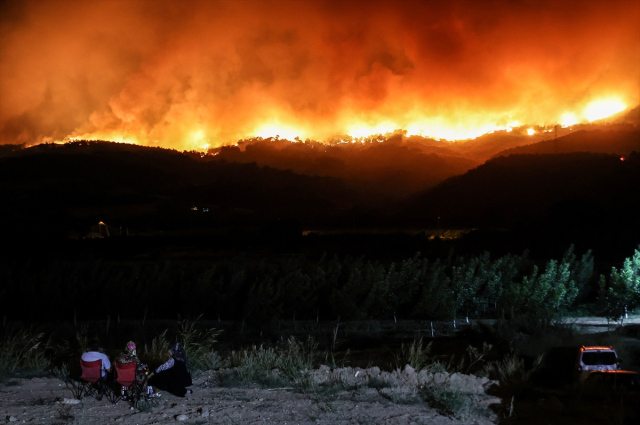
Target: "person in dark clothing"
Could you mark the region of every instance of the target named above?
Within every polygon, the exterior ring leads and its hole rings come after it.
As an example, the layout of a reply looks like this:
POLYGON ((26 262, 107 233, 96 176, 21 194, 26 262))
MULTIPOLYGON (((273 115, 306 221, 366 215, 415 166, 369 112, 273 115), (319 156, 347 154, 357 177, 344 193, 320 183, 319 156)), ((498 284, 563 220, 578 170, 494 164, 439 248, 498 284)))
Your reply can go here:
POLYGON ((185 350, 179 343, 174 343, 169 350, 170 359, 162 365, 156 369, 155 373, 152 373, 148 383, 155 388, 160 390, 167 391, 172 394, 180 397, 184 397, 187 391, 186 387, 192 386, 192 380, 189 365, 185 350))

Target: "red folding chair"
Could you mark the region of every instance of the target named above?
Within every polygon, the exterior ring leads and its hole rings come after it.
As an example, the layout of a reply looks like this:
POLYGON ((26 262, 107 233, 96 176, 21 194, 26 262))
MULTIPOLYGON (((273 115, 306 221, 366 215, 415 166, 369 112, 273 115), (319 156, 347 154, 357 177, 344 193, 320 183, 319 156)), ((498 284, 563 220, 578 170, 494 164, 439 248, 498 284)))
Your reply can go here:
POLYGON ((102 360, 98 360, 90 362, 85 361, 81 359, 80 361, 82 372, 81 378, 84 382, 83 392, 81 396, 86 395, 90 395, 96 398, 97 401, 101 400, 106 388, 102 374, 102 360))
MULTIPOLYGON (((125 364, 116 362, 114 363, 117 376, 116 382, 122 386, 127 387, 128 398, 135 403, 143 394, 143 385, 136 380, 136 362, 125 363, 125 364)), ((122 399, 122 390, 119 396, 115 398, 114 404, 115 403, 122 399)))

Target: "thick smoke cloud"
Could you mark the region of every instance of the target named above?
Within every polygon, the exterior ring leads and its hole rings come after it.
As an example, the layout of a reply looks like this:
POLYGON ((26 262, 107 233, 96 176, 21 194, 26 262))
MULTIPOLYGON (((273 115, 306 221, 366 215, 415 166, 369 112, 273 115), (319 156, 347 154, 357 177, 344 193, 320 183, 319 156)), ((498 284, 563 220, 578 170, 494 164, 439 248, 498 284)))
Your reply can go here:
POLYGON ((579 111, 591 101, 613 96, 634 107, 640 100, 640 4, 636 1, 418 1, 414 2, 360 1, 149 1, 121 0, 73 1, 3 1, 0 17, 0 143, 36 143, 73 137, 102 138, 188 149, 207 144, 214 146, 256 134, 322 139, 338 134, 415 128, 436 134, 446 128, 458 136, 514 121, 537 124, 556 122, 562 113, 579 111))

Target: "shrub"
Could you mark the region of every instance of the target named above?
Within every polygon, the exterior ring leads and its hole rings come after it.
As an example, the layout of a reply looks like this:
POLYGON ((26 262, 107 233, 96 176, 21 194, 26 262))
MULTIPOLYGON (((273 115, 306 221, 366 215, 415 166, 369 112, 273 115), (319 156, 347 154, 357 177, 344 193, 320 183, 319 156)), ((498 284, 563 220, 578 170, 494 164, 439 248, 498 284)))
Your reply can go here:
POLYGON ((349 349, 348 349, 338 357, 338 354, 332 350, 326 350, 324 353, 324 357, 321 363, 327 365, 332 368, 341 368, 345 367, 349 362, 349 357, 351 353, 349 349))
POLYGON ((508 390, 513 393, 517 393, 523 391, 530 383, 530 377, 542 366, 543 355, 538 356, 534 362, 531 368, 527 370, 523 359, 517 355, 514 350, 502 360, 494 362, 487 365, 486 369, 489 375, 494 377, 499 380, 501 388, 508 390))
POLYGON ((145 344, 144 349, 140 356, 141 360, 146 363, 153 366, 158 366, 165 362, 168 358, 168 353, 169 343, 166 337, 167 329, 163 333, 153 338, 150 345, 145 344))
POLYGON ((463 393, 456 389, 452 389, 447 386, 434 386, 423 389, 421 394, 424 400, 432 407, 436 408, 441 414, 450 415, 460 419, 469 416, 471 405, 471 400, 468 394, 463 393))
POLYGON ((136 400, 132 403, 134 408, 141 412, 149 412, 153 408, 159 406, 160 402, 158 398, 145 398, 143 397, 136 400))
POLYGON ((194 320, 185 319, 178 320, 177 335, 178 340, 181 341, 189 359, 190 367, 192 371, 198 371, 213 370, 224 366, 224 363, 219 355, 213 351, 213 346, 217 341, 217 336, 223 331, 212 328, 204 330, 199 330, 196 326, 202 316, 200 316, 194 320))
POLYGON ((22 330, 8 333, 0 340, 0 369, 0 382, 3 382, 9 378, 15 376, 34 376, 46 374, 50 367, 50 361, 45 355, 46 348, 49 346, 48 342, 43 344, 42 340, 44 335, 32 333, 31 331, 22 330))
POLYGON ((640 250, 636 250, 632 258, 627 258, 624 262, 623 267, 619 270, 614 267, 612 268, 608 284, 604 276, 600 277, 599 305, 600 309, 600 316, 604 317, 608 320, 619 321, 623 324, 628 312, 633 310, 640 302, 640 250))
POLYGON ((83 384, 79 381, 73 380, 66 364, 61 365, 63 366, 57 367, 53 367, 51 370, 52 375, 57 378, 64 382, 66 387, 71 391, 72 395, 75 399, 81 399, 84 391, 83 388, 83 384))
POLYGON ((412 343, 407 346, 403 343, 401 346, 400 352, 397 358, 398 367, 402 368, 407 364, 417 371, 418 371, 425 367, 429 361, 429 356, 432 346, 432 342, 430 342, 425 346, 423 346, 423 339, 421 338, 418 340, 414 339, 412 343))
POLYGON ((266 387, 289 385, 303 389, 309 385, 310 377, 306 372, 312 368, 316 353, 317 344, 310 336, 304 344, 292 337, 276 347, 266 348, 262 346, 258 347, 254 346, 250 349, 239 352, 232 351, 229 360, 231 366, 236 368, 231 371, 225 371, 218 373, 218 382, 223 386, 230 386, 256 384, 266 387))

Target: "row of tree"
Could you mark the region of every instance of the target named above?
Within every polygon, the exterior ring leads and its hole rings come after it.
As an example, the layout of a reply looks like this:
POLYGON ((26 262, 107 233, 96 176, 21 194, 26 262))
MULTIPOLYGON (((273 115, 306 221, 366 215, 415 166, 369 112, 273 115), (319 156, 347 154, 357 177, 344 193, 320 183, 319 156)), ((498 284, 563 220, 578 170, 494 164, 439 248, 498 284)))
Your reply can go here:
POLYGON ((593 258, 590 251, 578 257, 571 246, 562 258, 538 265, 525 254, 492 258, 489 253, 471 257, 423 258, 419 253, 398 263, 385 264, 360 258, 324 256, 318 260, 295 259, 256 262, 241 257, 217 262, 178 262, 162 260, 154 262, 123 263, 104 261, 53 262, 46 264, 18 263, 0 264, 0 308, 8 318, 30 320, 83 318, 92 319, 109 317, 169 319, 178 316, 203 314, 210 319, 243 320, 263 328, 281 320, 350 320, 382 319, 466 320, 532 313, 549 317, 569 311, 579 305, 591 306, 593 311, 611 319, 618 319, 638 304, 640 285, 640 251, 626 261, 621 269, 614 268, 608 277, 595 277, 593 258))

